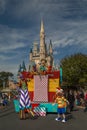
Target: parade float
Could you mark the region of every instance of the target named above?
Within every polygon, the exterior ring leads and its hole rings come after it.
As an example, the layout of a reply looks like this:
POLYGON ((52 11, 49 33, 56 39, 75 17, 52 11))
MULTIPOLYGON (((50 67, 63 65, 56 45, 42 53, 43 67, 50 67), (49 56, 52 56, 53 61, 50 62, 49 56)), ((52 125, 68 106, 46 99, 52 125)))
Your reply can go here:
POLYGON ((62 74, 61 69, 57 70, 53 70, 55 71, 49 70, 51 71, 47 70, 42 72, 43 71, 36 72, 32 71, 34 72, 30 72, 22 71, 21 73, 24 78, 27 79, 28 89, 29 94, 31 102, 32 110, 34 110, 38 108, 39 107, 45 108, 46 113, 52 112, 53 113, 57 112, 57 108, 58 104, 54 104, 53 106, 54 99, 56 92, 57 89, 60 88, 60 79, 62 75, 60 74, 62 74))
POLYGON ((54 101, 54 97, 56 92, 56 89, 60 87, 60 72, 59 70, 57 71, 49 72, 45 72, 45 74, 31 74, 31 72, 22 72, 23 76, 29 80, 28 83, 28 89, 31 101, 32 101, 32 108, 35 109, 33 108, 37 106, 41 105, 39 106, 44 106, 46 108, 47 112, 57 112, 57 107, 56 103, 55 106, 52 105, 54 101))
POLYGON ((43 21, 41 21, 40 39, 40 48, 38 49, 37 43, 34 43, 33 49, 30 50, 29 59, 29 68, 27 72, 26 69, 24 62, 23 62, 22 66, 20 65, 18 72, 18 74, 19 78, 21 73, 26 80, 27 78, 28 90, 31 102, 32 108, 32 110, 35 110, 35 108, 40 107, 40 108, 43 107, 45 108, 46 112, 57 112, 57 108, 58 104, 53 105, 54 99, 54 97, 56 93, 56 89, 60 88, 60 83, 62 80, 62 69, 58 68, 59 67, 54 66, 54 60, 53 56, 52 43, 50 39, 50 42, 48 50, 47 49, 45 41, 45 33, 44 28, 43 21))

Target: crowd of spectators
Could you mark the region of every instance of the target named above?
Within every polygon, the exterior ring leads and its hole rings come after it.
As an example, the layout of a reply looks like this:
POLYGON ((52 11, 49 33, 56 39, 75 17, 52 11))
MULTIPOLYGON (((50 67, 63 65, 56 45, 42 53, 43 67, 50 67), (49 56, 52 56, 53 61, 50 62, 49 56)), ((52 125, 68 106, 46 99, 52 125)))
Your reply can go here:
POLYGON ((77 90, 79 91, 68 89, 70 90, 65 91, 64 96, 65 94, 65 96, 69 102, 68 108, 70 112, 74 110, 75 107, 79 107, 84 108, 84 112, 86 112, 87 110, 87 90, 83 91, 85 90, 77 90))
POLYGON ((0 93, 0 109, 1 109, 9 105, 10 99, 10 98, 9 94, 5 93, 0 93))

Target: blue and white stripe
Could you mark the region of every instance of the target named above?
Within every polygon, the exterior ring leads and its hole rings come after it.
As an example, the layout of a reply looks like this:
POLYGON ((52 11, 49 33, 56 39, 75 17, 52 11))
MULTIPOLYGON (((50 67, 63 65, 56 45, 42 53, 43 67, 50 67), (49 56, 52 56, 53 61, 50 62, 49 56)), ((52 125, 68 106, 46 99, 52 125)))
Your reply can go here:
POLYGON ((28 91, 27 89, 23 90, 24 89, 20 89, 20 95, 19 104, 20 102, 19 108, 23 110, 23 109, 28 108, 30 107, 31 103, 28 91))

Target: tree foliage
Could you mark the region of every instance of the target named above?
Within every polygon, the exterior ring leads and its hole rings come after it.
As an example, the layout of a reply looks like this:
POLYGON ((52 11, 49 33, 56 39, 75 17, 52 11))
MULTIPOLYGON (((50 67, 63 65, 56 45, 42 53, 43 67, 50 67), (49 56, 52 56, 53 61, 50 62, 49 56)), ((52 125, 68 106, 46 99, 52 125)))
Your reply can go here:
POLYGON ((3 82, 5 82, 5 86, 7 87, 8 85, 8 81, 9 77, 12 77, 14 75, 10 72, 6 72, 2 71, 1 73, 0 71, 0 87, 3 87, 3 82))
POLYGON ((80 54, 75 54, 65 58, 61 60, 60 64, 62 68, 63 74, 63 84, 70 86, 83 86, 87 85, 87 55, 79 53, 80 54))

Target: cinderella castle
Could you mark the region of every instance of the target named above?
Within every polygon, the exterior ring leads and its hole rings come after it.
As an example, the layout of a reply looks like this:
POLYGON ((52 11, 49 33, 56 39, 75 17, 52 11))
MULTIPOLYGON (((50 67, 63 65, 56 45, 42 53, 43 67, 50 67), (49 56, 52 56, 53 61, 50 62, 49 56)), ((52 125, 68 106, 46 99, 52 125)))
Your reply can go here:
POLYGON ((30 51, 29 57, 30 61, 31 62, 35 62, 36 65, 41 62, 42 59, 45 59, 47 63, 47 66, 53 66, 53 54, 52 43, 50 39, 49 47, 47 49, 47 45, 45 41, 45 38, 46 34, 45 36, 44 24, 42 20, 41 22, 40 37, 40 43, 39 48, 37 43, 34 43, 33 47, 30 51))
MULTIPOLYGON (((43 59, 46 63, 46 66, 54 68, 52 67, 54 66, 53 51, 51 39, 49 45, 48 44, 48 48, 46 43, 45 40, 45 35, 46 37, 45 32, 44 25, 43 21, 41 21, 40 36, 40 44, 36 43, 36 41, 33 45, 33 48, 30 49, 29 58, 29 67, 28 71, 31 71, 32 66, 36 65, 38 67, 41 63, 43 59)), ((25 71, 26 71, 26 67, 24 61, 23 61, 22 65, 19 66, 19 68, 18 72, 25 71)))

